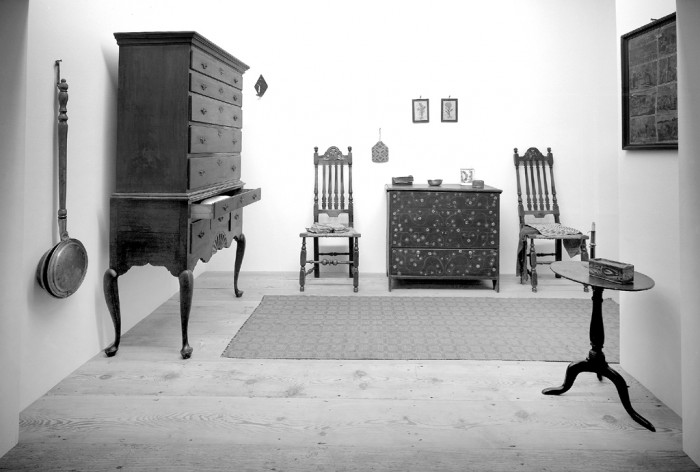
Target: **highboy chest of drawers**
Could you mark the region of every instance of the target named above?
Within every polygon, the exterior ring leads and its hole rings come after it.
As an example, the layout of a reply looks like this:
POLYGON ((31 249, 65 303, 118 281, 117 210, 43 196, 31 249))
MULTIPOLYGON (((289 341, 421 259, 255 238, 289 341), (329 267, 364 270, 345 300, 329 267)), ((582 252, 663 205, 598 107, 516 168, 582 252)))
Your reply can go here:
POLYGON ((183 359, 191 356, 187 333, 193 290, 193 270, 198 261, 209 261, 213 254, 237 241, 236 260, 234 266, 234 292, 239 297, 238 277, 245 250, 245 237, 243 233, 243 208, 261 199, 261 189, 245 189, 241 177, 242 81, 247 65, 195 32, 147 32, 143 33, 114 33, 119 47, 116 188, 110 199, 110 266, 104 274, 104 294, 115 328, 115 342, 104 351, 109 356, 114 355, 119 347, 121 326, 118 278, 132 267, 148 264, 164 267, 179 280, 183 359))
POLYGON ((392 288, 392 281, 397 279, 470 280, 492 280, 494 290, 499 291, 499 211, 501 190, 487 186, 481 189, 455 184, 444 184, 440 186, 416 185, 387 185, 387 273, 390 292, 392 288))

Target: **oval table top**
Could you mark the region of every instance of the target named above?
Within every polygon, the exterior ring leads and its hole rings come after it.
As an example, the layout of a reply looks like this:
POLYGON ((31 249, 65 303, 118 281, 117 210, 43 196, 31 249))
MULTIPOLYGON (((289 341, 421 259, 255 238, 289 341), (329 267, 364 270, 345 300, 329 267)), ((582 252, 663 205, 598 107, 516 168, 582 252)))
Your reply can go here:
POLYGON ((644 274, 635 271, 633 282, 629 283, 616 283, 590 275, 589 272, 588 262, 574 261, 559 261, 551 263, 550 268, 553 272, 567 279, 583 284, 598 288, 625 291, 641 291, 651 289, 655 284, 654 280, 644 274))

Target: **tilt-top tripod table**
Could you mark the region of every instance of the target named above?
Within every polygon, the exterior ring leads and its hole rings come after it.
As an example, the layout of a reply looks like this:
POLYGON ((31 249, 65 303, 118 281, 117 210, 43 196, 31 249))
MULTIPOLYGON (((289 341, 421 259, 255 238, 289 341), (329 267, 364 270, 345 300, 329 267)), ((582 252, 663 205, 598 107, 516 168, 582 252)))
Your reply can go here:
POLYGON ((551 263, 550 268, 554 273, 570 280, 589 286, 593 288, 591 321, 590 330, 591 349, 586 360, 570 363, 566 370, 564 383, 560 387, 546 388, 541 392, 546 395, 559 395, 569 390, 572 386, 579 373, 586 372, 596 373, 599 379, 606 377, 612 381, 616 387, 622 403, 625 409, 634 420, 651 431, 655 431, 655 427, 632 408, 626 382, 620 374, 609 366, 602 351, 604 340, 604 328, 602 316, 603 289, 626 291, 641 291, 651 289, 654 285, 654 281, 649 277, 638 272, 634 272, 634 282, 623 284, 612 282, 589 275, 588 262, 561 261, 551 263))

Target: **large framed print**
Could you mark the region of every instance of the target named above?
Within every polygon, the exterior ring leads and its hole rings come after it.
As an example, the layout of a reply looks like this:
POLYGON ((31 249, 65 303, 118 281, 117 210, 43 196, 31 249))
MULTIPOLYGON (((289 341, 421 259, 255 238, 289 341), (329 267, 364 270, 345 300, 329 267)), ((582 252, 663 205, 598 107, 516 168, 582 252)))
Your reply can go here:
POLYGON ((622 148, 627 150, 642 149, 678 149, 678 114, 677 91, 676 14, 673 13, 626 34, 621 37, 622 97, 622 148))

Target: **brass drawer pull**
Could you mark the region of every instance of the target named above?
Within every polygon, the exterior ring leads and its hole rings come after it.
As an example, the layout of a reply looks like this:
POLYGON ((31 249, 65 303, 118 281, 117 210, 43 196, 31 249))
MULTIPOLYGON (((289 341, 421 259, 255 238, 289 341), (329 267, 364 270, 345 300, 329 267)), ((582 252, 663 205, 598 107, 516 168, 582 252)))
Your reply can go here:
POLYGON ((203 231, 199 231, 201 232, 197 235, 200 239, 204 237, 206 233, 203 231))
POLYGON ((232 165, 231 168, 231 169, 234 173, 237 169, 237 166, 236 165, 232 165))
POLYGON ((207 85, 203 83, 200 86, 203 91, 205 91, 207 89, 207 85))
POLYGON ((199 139, 201 144, 205 144, 207 140, 206 141, 206 137, 202 136, 199 139))
POLYGON ((238 141, 234 139, 233 141, 232 139, 232 142, 234 145, 237 144, 238 141))
POLYGON ((199 170, 199 172, 198 172, 200 176, 202 176, 207 172, 204 170, 199 170))
POLYGON ((207 109, 205 108, 203 108, 200 110, 201 114, 206 115, 207 111, 207 109))
POLYGON ((224 205, 223 204, 222 209, 225 213, 228 209, 229 208, 228 205, 224 205))
POLYGON ((224 89, 221 87, 220 86, 219 92, 220 94, 224 94, 224 89))
POLYGON ((220 216, 217 220, 220 222, 222 222, 224 219, 223 215, 221 218, 220 216))
POLYGON ((238 213, 237 212, 234 216, 234 218, 236 221, 239 220, 240 217, 238 213))
POLYGON ((205 69, 206 70, 208 66, 208 64, 204 62, 202 62, 201 65, 202 69, 205 69))
POLYGON ((238 119, 238 115, 234 115, 233 118, 234 121, 237 121, 238 119))

